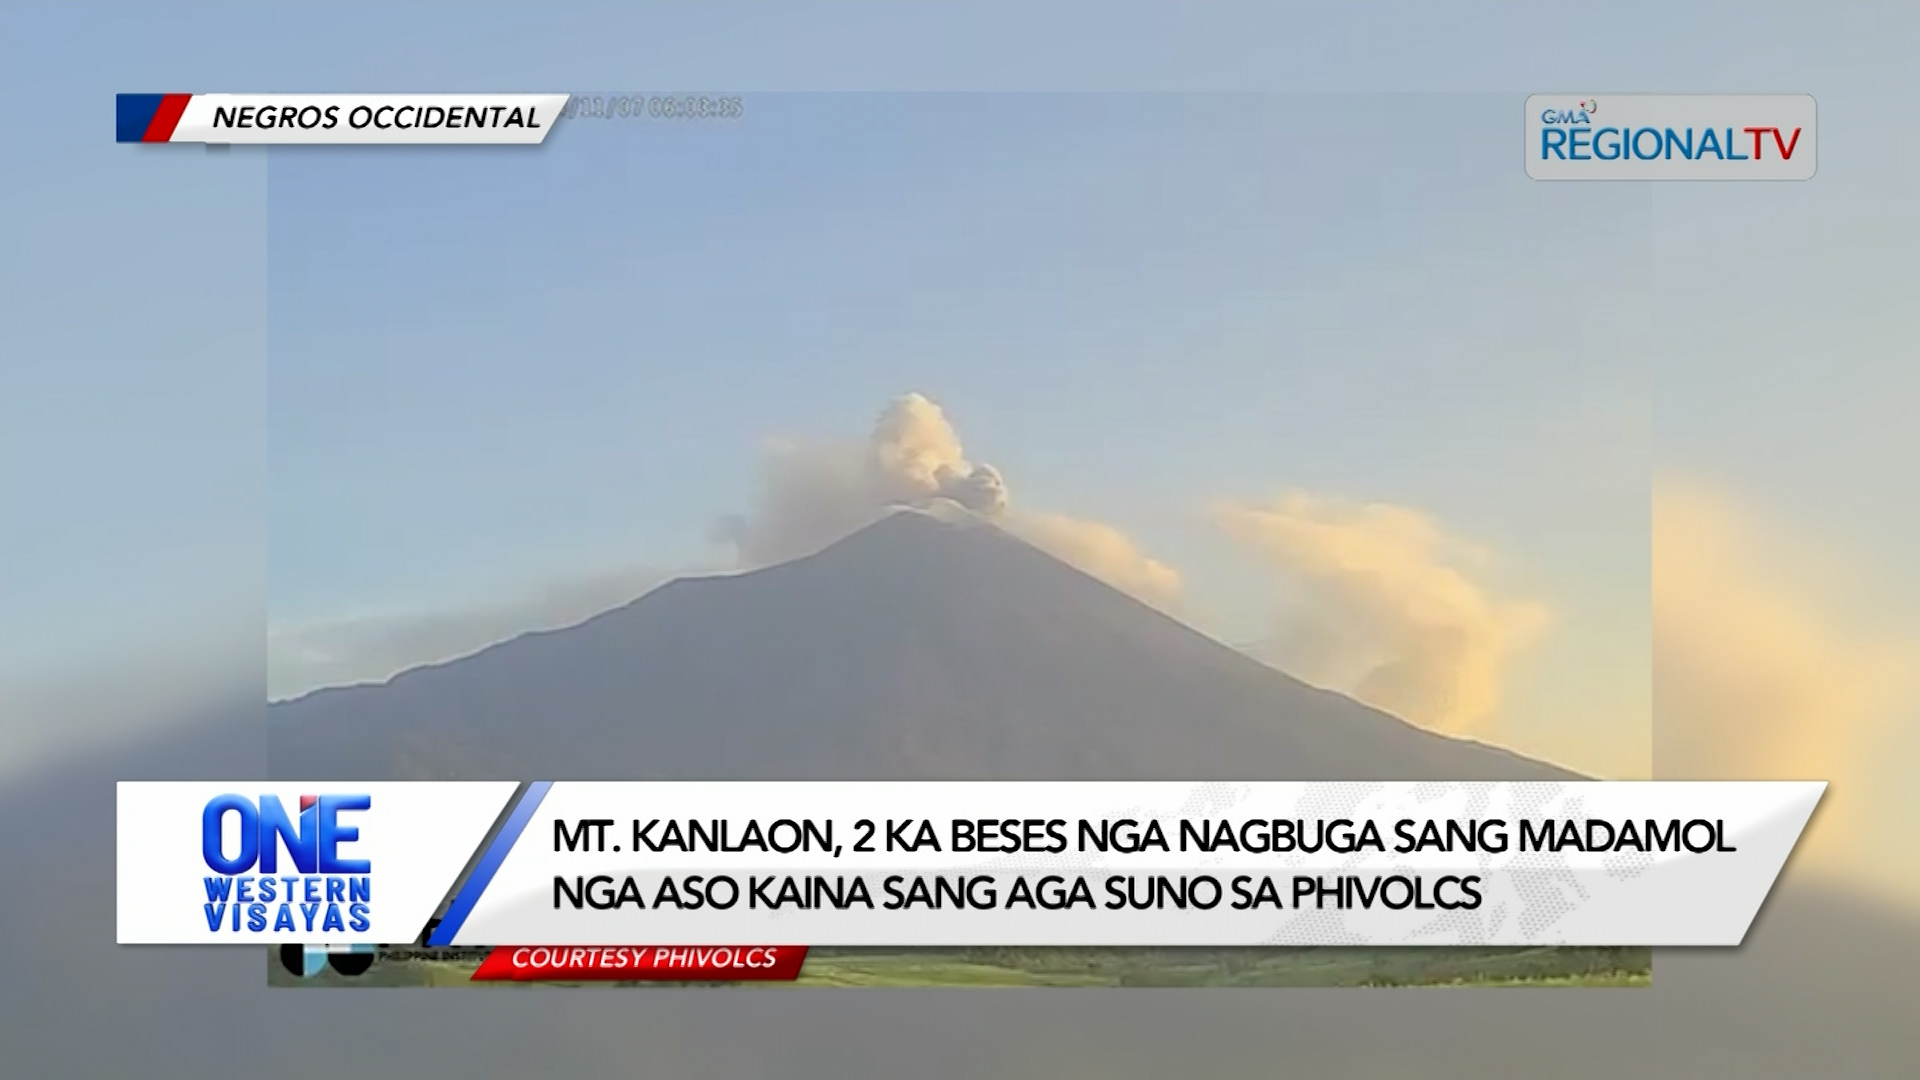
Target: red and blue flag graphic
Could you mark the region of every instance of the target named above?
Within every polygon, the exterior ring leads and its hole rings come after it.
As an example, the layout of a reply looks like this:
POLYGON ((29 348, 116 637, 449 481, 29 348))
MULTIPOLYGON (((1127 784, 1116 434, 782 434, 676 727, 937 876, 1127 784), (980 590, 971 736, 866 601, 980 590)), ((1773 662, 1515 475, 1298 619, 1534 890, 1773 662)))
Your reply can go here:
POLYGON ((116 94, 117 142, 169 142, 191 98, 192 94, 116 94))

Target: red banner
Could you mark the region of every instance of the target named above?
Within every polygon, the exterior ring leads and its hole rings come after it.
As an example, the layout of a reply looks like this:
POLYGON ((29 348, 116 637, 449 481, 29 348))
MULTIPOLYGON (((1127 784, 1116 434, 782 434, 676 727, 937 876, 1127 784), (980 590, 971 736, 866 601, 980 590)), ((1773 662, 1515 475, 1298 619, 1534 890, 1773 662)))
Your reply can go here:
POLYGON ((550 946, 495 946, 471 977, 475 981, 792 981, 798 977, 807 952, 807 946, 629 946, 607 947, 550 946))

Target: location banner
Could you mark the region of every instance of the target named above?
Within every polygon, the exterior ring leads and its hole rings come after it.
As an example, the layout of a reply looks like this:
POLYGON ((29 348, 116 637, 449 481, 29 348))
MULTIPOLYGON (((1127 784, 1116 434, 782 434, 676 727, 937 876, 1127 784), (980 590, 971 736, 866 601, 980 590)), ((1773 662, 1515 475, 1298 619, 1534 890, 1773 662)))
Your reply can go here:
POLYGON ((124 93, 116 95, 116 141, 124 143, 438 145, 479 144, 536 145, 542 143, 567 104, 568 94, 342 94, 124 93))
POLYGON ((808 946, 1118 946, 1415 945, 1730 946, 1740 944, 1825 789, 1824 782, 948 782, 122 783, 119 787, 118 939, 123 943, 250 943, 723 949, 727 966, 773 965, 773 955, 723 943, 783 941, 788 954, 808 946))

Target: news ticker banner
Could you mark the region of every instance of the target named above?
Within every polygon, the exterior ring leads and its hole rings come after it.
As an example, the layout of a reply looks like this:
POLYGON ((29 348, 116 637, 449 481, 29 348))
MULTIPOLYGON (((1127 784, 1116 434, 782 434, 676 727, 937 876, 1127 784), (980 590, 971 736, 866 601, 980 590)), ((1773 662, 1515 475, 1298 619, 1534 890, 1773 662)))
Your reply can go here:
POLYGON ((1535 94, 1525 104, 1525 161, 1528 175, 1537 180, 1809 180, 1815 175, 1817 164, 1816 103, 1810 95, 1773 95, 1535 94))
POLYGON ((501 144, 534 145, 542 143, 568 103, 568 94, 174 94, 116 94, 116 138, 117 142, 284 145, 363 144, 501 144))
POLYGON ((322 945, 685 947, 788 941, 810 946, 1115 946, 1420 945, 1731 946, 1740 943, 1826 787, 1823 782, 1318 783, 1240 782, 423 782, 419 783, 121 782, 118 792, 118 940, 124 944, 257 942, 322 945))

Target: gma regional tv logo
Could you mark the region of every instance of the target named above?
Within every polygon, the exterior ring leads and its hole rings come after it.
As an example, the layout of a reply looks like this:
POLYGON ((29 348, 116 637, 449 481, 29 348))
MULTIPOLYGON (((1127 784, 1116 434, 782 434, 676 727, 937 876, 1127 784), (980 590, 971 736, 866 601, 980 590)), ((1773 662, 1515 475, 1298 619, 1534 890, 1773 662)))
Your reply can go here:
POLYGON ((355 856, 352 848, 360 839, 361 815, 373 806, 369 794, 301 795, 292 814, 277 795, 261 795, 257 800, 236 794, 219 794, 205 803, 201 823, 203 859, 211 874, 204 878, 207 929, 311 935, 365 933, 370 927, 372 862, 355 856))
POLYGON ((1545 95, 1530 96, 1526 103, 1525 145, 1527 175, 1539 180, 1807 180, 1816 173, 1816 106, 1808 95, 1545 95))

